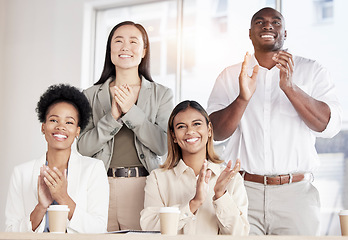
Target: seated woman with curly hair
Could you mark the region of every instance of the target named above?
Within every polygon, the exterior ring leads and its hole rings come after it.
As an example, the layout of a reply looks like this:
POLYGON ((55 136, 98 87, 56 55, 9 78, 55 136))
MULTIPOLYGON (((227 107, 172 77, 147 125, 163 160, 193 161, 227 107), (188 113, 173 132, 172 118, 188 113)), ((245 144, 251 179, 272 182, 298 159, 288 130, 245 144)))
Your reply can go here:
POLYGON ((67 228, 67 233, 95 233, 106 232, 109 194, 108 182, 103 162, 92 158, 82 156, 71 150, 72 144, 89 122, 91 111, 89 103, 84 94, 74 87, 62 84, 51 86, 41 97, 36 109, 39 120, 42 124, 41 130, 47 142, 47 151, 41 158, 21 164, 14 169, 10 183, 5 214, 6 218, 6 231, 17 232, 48 232, 47 208, 51 205, 68 205, 69 209, 67 228))

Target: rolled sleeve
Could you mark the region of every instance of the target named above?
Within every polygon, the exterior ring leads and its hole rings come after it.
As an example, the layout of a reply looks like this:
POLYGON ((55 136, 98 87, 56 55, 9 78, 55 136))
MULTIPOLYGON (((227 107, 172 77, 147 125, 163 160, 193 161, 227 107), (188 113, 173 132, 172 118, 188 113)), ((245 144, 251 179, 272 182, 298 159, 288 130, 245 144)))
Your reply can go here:
POLYGON ((330 118, 325 130, 321 132, 315 132, 315 135, 318 137, 329 138, 333 137, 341 130, 342 122, 342 110, 339 104, 337 103, 325 103, 329 106, 330 110, 330 118))

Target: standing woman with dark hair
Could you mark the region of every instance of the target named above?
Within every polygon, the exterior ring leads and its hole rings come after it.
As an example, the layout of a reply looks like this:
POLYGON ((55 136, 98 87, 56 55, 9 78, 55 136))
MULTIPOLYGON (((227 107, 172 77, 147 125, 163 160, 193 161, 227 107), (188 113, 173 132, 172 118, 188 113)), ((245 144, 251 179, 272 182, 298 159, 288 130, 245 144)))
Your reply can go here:
POLYGON ((146 32, 142 25, 127 21, 117 25, 112 29, 108 38, 104 68, 99 80, 95 85, 84 91, 92 107, 92 120, 80 136, 77 143, 78 150, 81 154, 94 157, 103 160, 109 176, 110 192, 110 201, 108 231, 123 229, 140 229, 140 212, 143 208, 145 178, 150 172, 161 164, 161 156, 167 153, 166 137, 167 139, 166 125, 173 106, 173 94, 170 89, 154 82, 150 74, 150 49, 149 40, 146 32))

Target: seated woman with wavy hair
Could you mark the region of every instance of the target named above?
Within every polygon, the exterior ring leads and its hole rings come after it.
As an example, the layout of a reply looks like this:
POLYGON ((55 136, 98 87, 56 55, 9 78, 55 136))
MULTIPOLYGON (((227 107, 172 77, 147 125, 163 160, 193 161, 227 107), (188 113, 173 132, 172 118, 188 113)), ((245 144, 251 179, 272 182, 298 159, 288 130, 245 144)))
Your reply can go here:
POLYGON ((159 208, 164 207, 178 207, 180 211, 178 230, 178 234, 215 234, 248 235, 249 227, 247 216, 248 201, 242 178, 239 173, 240 162, 238 159, 233 169, 231 160, 225 168, 220 165, 223 161, 218 158, 213 149, 213 132, 212 125, 205 110, 196 101, 184 101, 177 105, 171 114, 168 124, 168 156, 166 161, 160 169, 153 170, 146 180, 144 209, 141 213, 141 226, 143 230, 160 230, 159 215, 159 208))

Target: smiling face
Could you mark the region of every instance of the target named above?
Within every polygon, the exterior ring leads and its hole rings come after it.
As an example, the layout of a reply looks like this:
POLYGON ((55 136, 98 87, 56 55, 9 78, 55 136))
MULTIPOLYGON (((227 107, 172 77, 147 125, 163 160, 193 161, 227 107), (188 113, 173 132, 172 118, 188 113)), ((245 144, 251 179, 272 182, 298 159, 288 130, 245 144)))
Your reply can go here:
POLYGON ((183 159, 185 159, 185 156, 193 154, 199 154, 205 158, 206 156, 208 137, 211 137, 211 126, 207 124, 205 117, 198 111, 192 107, 188 107, 188 108, 178 113, 175 117, 173 123, 173 130, 172 135, 174 139, 174 142, 178 144, 181 149, 183 159))
POLYGON ((72 104, 65 102, 58 102, 49 107, 46 115, 46 119, 44 123, 42 123, 42 132, 45 134, 45 138, 48 144, 48 149, 61 150, 70 150, 75 138, 79 136, 80 131, 80 127, 78 125, 78 112, 76 108, 72 104))
POLYGON ((285 29, 283 16, 277 11, 271 8, 265 8, 256 13, 253 17, 251 22, 251 26, 249 32, 249 36, 251 40, 254 47, 255 51, 276 51, 280 50, 283 46, 287 34, 285 29))
POLYGON ((136 27, 132 25, 124 25, 115 30, 111 42, 111 61, 115 66, 117 71, 121 69, 130 69, 134 68, 134 69, 138 70, 138 67, 146 53, 146 49, 144 47, 144 43, 141 31, 136 27))

